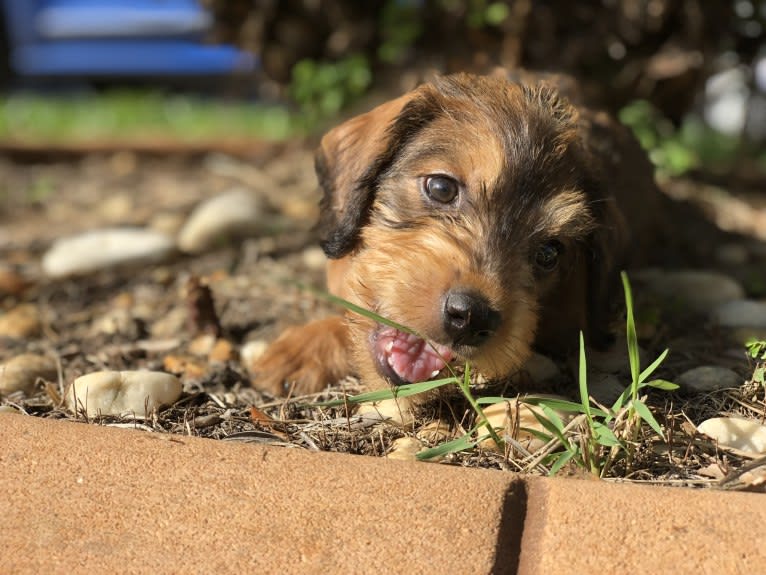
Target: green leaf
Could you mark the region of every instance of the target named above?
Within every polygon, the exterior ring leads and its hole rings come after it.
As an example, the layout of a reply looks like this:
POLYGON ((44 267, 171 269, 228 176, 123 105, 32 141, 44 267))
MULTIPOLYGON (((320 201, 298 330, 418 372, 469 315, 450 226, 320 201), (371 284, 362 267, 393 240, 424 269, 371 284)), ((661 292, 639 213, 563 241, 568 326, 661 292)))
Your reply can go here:
POLYGON ((554 464, 550 467, 549 475, 552 476, 556 475, 561 469, 564 465, 577 455, 579 450, 575 449, 576 450, 568 450, 555 455, 556 459, 554 464))
POLYGON ((527 433, 533 436, 539 440, 545 443, 550 442, 554 437, 554 436, 546 433, 537 429, 535 429, 524 427, 520 427, 519 430, 520 431, 527 433))
MULTIPOLYGON (((574 413, 585 413, 582 404, 562 399, 530 396, 521 397, 521 402, 530 405, 541 406, 545 405, 552 409, 559 411, 574 413)), ((602 410, 591 406, 590 409, 592 415, 599 417, 606 417, 608 414, 602 410)))
POLYGON ((389 326, 400 331, 422 337, 419 333, 412 329, 383 317, 373 312, 337 296, 296 281, 296 285, 301 289, 310 292, 317 297, 346 309, 383 325, 389 326))
POLYGON ((548 419, 542 414, 535 411, 532 411, 533 415, 541 425, 566 446, 570 442, 568 442, 563 434, 563 424, 561 427, 557 427, 555 422, 548 419))
POLYGON ((583 332, 580 330, 579 339, 579 384, 580 398, 583 411, 590 420, 592 417, 589 396, 587 386, 587 368, 585 352, 585 348, 583 332))
POLYGON ((679 387, 678 385, 672 382, 666 380, 658 379, 644 383, 643 385, 662 390, 668 391, 672 391, 678 389, 679 387))
POLYGON ((617 437, 616 437, 611 429, 602 423, 594 421, 591 428, 592 429, 595 441, 600 445, 608 447, 621 446, 622 444, 617 437))
POLYGON ((484 396, 476 399, 476 403, 480 405, 492 405, 505 402, 512 402, 516 401, 516 398, 512 398, 499 396, 484 396))
POLYGON ((456 383, 454 378, 447 378, 431 381, 402 385, 395 388, 374 391, 353 396, 348 396, 343 399, 334 400, 323 402, 312 403, 311 406, 320 407, 333 407, 350 403, 358 403, 373 402, 396 398, 402 398, 429 391, 442 386, 456 383))
POLYGON ((643 383, 659 366, 669 353, 669 349, 665 349, 655 361, 649 366, 640 373, 638 380, 639 383, 643 383))
POLYGON ((417 460, 426 460, 474 448, 479 443, 490 437, 488 433, 476 439, 472 439, 470 434, 465 435, 432 448, 421 451, 416 454, 417 460))
POLYGON ((640 362, 636 330, 633 309, 633 304, 631 288, 628 277, 626 272, 622 270, 621 275, 625 297, 627 317, 627 323, 626 332, 629 360, 630 364, 632 381, 634 386, 638 384, 640 362))
POLYGON ((646 421, 655 432, 664 440, 664 435, 660 426, 646 405, 638 399, 635 399, 630 402, 632 407, 642 420, 646 421))

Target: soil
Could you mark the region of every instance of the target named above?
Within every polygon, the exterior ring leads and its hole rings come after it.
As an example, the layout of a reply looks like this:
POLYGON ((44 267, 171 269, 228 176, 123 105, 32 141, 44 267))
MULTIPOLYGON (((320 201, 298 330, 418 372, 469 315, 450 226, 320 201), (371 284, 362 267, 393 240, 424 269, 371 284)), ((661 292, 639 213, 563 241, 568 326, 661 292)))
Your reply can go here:
MULTIPOLYGON (((312 397, 275 398, 254 389, 238 352, 248 341, 271 341, 284 327, 333 313, 332 307, 298 287, 297 282, 322 287, 324 260, 312 231, 318 198, 309 144, 299 143, 257 147, 240 154, 119 151, 104 149, 93 153, 62 155, 27 151, 0 161, 0 281, 0 312, 31 302, 41 319, 41 329, 23 338, 0 337, 0 362, 25 352, 40 352, 57 358, 60 368, 59 380, 39 383, 33 396, 12 395, 0 400, 36 417, 86 420, 60 406, 66 385, 80 375, 99 370, 153 369, 175 372, 184 382, 184 395, 178 403, 144 420, 100 417, 90 423, 141 428, 163 433, 189 434, 229 441, 259 442, 297 448, 384 456, 399 437, 414 436, 416 428, 393 424, 357 425, 350 407, 326 408, 308 405, 362 391, 358 381, 349 378, 312 397), (201 200, 240 186, 266 198, 270 233, 228 244, 198 256, 178 255, 165 264, 107 270, 80 277, 51 280, 40 269, 40 257, 55 239, 104 226, 139 225, 174 231, 201 200), (214 309, 205 303, 206 288, 213 295, 214 309)), ((630 466, 616 465, 610 474, 617 480, 679 485, 753 487, 741 479, 754 457, 720 449, 711 441, 695 433, 693 425, 708 417, 733 414, 759 420, 764 419, 764 388, 751 381, 740 388, 693 396, 654 391, 647 400, 657 418, 669 431, 668 445, 647 431, 630 466)), ((673 351, 657 375, 671 380, 687 369, 704 364, 726 365, 750 381, 755 366, 739 343, 698 317, 665 308, 636 292, 641 346, 654 356, 667 346, 673 351)), ((697 200, 714 219, 726 215, 732 202, 739 202, 738 221, 730 225, 751 236, 765 229, 754 219, 762 216, 748 196, 711 195, 710 188, 694 182, 679 180, 665 183, 671 194, 697 200)), ((514 455, 474 450, 447 456, 442 463, 516 470, 525 468, 514 455)), ((764 259, 749 265, 716 263, 712 265, 740 279, 751 296, 763 297, 766 281, 764 259)), ((456 425, 469 428, 470 416, 459 401, 448 410, 456 425)), ((566 376, 556 391, 572 391, 572 376, 566 376)), ((528 472, 543 473, 538 466, 528 472)))

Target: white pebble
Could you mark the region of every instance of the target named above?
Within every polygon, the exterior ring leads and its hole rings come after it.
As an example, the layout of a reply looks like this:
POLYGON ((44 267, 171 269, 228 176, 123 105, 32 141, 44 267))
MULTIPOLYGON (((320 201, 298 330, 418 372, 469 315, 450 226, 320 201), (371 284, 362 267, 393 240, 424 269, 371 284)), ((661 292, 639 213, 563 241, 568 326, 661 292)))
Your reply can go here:
POLYGON ((663 299, 677 301, 693 311, 702 312, 707 312, 711 307, 725 302, 744 298, 744 291, 740 284, 729 276, 712 271, 694 270, 668 271, 652 270, 643 270, 632 274, 632 278, 640 281, 647 289, 663 299))
POLYGON ((713 319, 720 325, 726 327, 745 327, 766 328, 766 301, 741 300, 727 302, 715 308, 712 315, 713 319))
POLYGON ((248 369, 252 368, 257 360, 265 353, 269 345, 267 341, 259 339, 257 340, 251 340, 243 345, 240 350, 240 356, 242 364, 248 369))
POLYGON ((716 366, 700 366, 689 370, 680 375, 677 379, 677 384, 687 391, 699 393, 707 393, 721 389, 737 387, 742 384, 744 380, 735 372, 727 368, 716 366))
POLYGON ((71 411, 86 409, 88 416, 105 415, 116 415, 127 413, 142 417, 163 405, 173 404, 180 396, 182 391, 182 384, 176 376, 162 372, 140 371, 102 371, 88 374, 78 378, 66 389, 65 402, 71 411))
MULTIPOLYGON (((531 430, 547 434, 549 433, 533 414, 543 414, 543 408, 523 403, 523 396, 520 403, 514 400, 506 401, 490 405, 482 409, 488 421, 497 432, 502 440, 508 432, 515 433, 512 437, 528 451, 533 453, 544 446, 546 442, 540 439, 533 433, 526 430, 531 430)), ((481 448, 498 451, 498 447, 492 438, 487 438, 479 444, 481 448)), ((569 414, 559 411, 555 411, 565 424, 571 418, 569 414)), ((566 399, 555 395, 535 394, 535 397, 545 397, 555 399, 566 399)), ((478 433, 483 434, 487 428, 481 428, 478 433)))
POLYGON ((696 428, 699 432, 717 441, 719 445, 731 448, 754 455, 766 453, 766 427, 756 421, 742 418, 725 417, 707 419, 696 428))
POLYGON ((254 194, 241 190, 235 190, 212 198, 198 205, 180 230, 177 241, 179 249, 187 253, 200 253, 215 246, 218 242, 233 237, 243 237, 257 233, 261 227, 262 212, 261 203, 254 194))
POLYGON ((611 373, 589 372, 587 380, 589 395, 603 405, 611 406, 623 392, 628 384, 627 379, 623 381, 615 375, 611 373))
POLYGON ((411 405, 407 398, 401 398, 399 399, 389 399, 383 400, 373 403, 362 403, 357 411, 357 415, 375 418, 405 426, 410 425, 414 422, 414 416, 412 412, 411 405))
POLYGON ((302 256, 303 263, 310 269, 315 270, 319 270, 323 269, 327 263, 327 258, 323 250, 318 247, 310 247, 303 251, 302 256))
POLYGON ((416 454, 423 449, 423 445, 420 440, 413 437, 403 437, 395 440, 392 444, 392 450, 386 455, 387 459, 410 461, 416 461, 417 459, 416 454))
POLYGON ((167 258, 175 250, 172 239, 161 233, 140 228, 108 228, 89 232, 79 235, 57 240, 43 256, 42 265, 44 272, 50 277, 60 277, 90 272, 119 265, 158 262, 167 258))

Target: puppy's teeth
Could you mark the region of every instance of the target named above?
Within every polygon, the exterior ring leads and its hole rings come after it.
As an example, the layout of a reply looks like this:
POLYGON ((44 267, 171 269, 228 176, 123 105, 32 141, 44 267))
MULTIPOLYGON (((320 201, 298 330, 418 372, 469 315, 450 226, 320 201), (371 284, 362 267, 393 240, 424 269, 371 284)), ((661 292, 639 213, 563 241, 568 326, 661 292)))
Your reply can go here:
POLYGON ((430 378, 433 378, 437 376, 440 372, 440 370, 435 370, 431 373, 430 378))
POLYGON ((389 341, 386 345, 385 348, 386 352, 389 353, 393 350, 394 343, 393 341, 389 341))
POLYGON ((389 365, 389 366, 393 368, 394 366, 394 360, 393 356, 389 355, 387 358, 387 362, 389 365))

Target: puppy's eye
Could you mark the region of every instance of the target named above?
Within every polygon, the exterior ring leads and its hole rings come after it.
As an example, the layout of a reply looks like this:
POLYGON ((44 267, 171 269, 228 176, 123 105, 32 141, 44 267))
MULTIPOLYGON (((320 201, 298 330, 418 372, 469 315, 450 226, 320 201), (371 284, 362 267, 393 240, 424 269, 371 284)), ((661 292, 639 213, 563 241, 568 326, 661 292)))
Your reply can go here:
POLYGON ((539 269, 546 272, 551 271, 557 266, 559 257, 563 250, 563 246, 558 240, 549 240, 540 245, 534 255, 534 263, 539 269))
POLYGON ((451 177, 440 175, 428 176, 425 181, 425 191, 429 198, 437 202, 446 204, 455 200, 459 193, 459 185, 457 181, 451 177))

